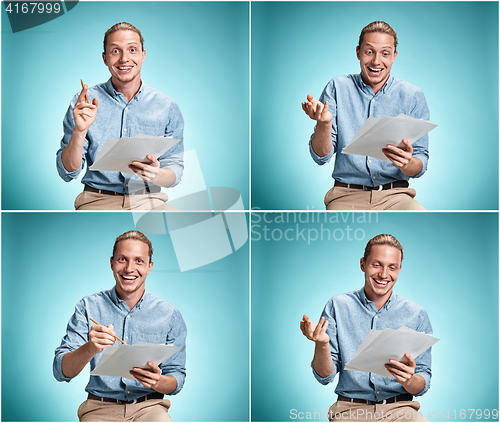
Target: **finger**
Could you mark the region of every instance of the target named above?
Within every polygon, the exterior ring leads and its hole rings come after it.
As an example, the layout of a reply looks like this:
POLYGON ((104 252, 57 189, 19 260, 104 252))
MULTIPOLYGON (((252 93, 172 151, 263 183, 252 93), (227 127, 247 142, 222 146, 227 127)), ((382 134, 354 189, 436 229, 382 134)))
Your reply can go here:
POLYGON ((324 322, 324 317, 321 317, 314 331, 314 335, 319 335, 320 331, 321 333, 321 328, 324 322))
POLYGON ((413 152, 412 144, 406 139, 403 139, 402 141, 405 146, 405 151, 408 152, 413 152))
POLYGON ((86 103, 87 90, 87 86, 85 85, 84 85, 77 100, 77 103, 86 103))
POLYGON ((406 373, 410 373, 411 369, 406 365, 403 363, 396 360, 389 360, 389 365, 390 365, 395 368, 405 372, 406 373))
POLYGON ((145 377, 137 372, 133 371, 128 372, 137 380, 146 387, 149 388, 150 388, 156 384, 157 382, 156 380, 146 377, 145 377))
POLYGON ((324 109, 324 105, 322 103, 318 102, 316 108, 315 116, 315 120, 321 119, 320 118, 322 113, 324 109))
POLYGON ((79 103, 75 104, 74 109, 77 110, 94 109, 96 109, 97 106, 93 104, 89 104, 84 102, 83 103, 79 103))
POLYGON ((309 316, 306 314, 303 315, 303 319, 305 322, 309 321, 309 316))
POLYGON ((321 116, 323 119, 327 119, 326 118, 328 111, 329 102, 327 100, 324 105, 323 111, 321 116))
POLYGON ((97 108, 98 104, 98 100, 96 97, 92 100, 92 104, 96 106, 97 108))
POLYGON ((310 103, 313 99, 314 101, 314 98, 312 94, 308 94, 307 97, 307 99, 310 103))
POLYGON ((322 333, 326 333, 326 329, 327 329, 329 323, 328 320, 325 319, 323 326, 324 327, 322 327, 320 332, 322 333))
POLYGON ((160 374, 161 374, 161 370, 157 364, 153 362, 149 361, 148 360, 147 364, 155 373, 160 374))
POLYGON ((407 353, 406 352, 405 356, 408 360, 408 364, 407 366, 413 369, 417 368, 416 367, 416 364, 414 359, 411 354, 407 353))
POLYGON ((151 161, 151 163, 150 165, 154 167, 159 167, 160 165, 158 159, 152 155, 148 154, 146 157, 147 159, 151 161))

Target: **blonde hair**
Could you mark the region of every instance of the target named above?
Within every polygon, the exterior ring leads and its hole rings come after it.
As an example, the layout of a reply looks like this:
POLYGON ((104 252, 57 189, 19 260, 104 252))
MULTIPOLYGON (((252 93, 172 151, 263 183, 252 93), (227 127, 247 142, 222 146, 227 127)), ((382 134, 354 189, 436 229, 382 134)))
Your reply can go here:
POLYGON ((395 248, 401 251, 401 263, 403 259, 403 247, 395 237, 391 235, 387 234, 381 234, 369 240, 365 248, 363 260, 366 261, 371 252, 372 247, 375 245, 387 245, 395 248))
POLYGON ((136 240, 145 243, 148 247, 149 262, 151 263, 153 253, 153 249, 151 241, 142 233, 138 231, 134 230, 133 231, 129 231, 121 235, 116 238, 115 243, 113 247, 113 253, 112 257, 114 257, 117 247, 118 243, 122 241, 129 240, 136 240))
POLYGON ((368 25, 363 28, 360 35, 359 40, 358 48, 360 48, 364 38, 364 35, 368 33, 380 33, 387 34, 393 36, 394 40, 394 50, 396 51, 397 46, 398 42, 397 35, 396 33, 390 25, 382 21, 374 21, 368 25))
POLYGON ((125 22, 121 22, 114 25, 106 31, 104 38, 103 44, 104 54, 106 54, 106 48, 107 40, 109 35, 120 30, 127 30, 132 31, 138 34, 140 38, 141 46, 141 50, 144 50, 144 40, 140 30, 131 24, 125 22))

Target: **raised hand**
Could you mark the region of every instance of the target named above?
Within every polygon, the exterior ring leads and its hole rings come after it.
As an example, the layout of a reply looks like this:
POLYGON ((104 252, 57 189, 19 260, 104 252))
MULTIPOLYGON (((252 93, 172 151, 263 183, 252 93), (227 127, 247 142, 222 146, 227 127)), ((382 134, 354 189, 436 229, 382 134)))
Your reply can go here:
POLYGON ((325 344, 329 343, 330 339, 326 331, 328 326, 328 322, 323 316, 317 324, 311 321, 307 315, 305 314, 302 321, 300 323, 300 327, 303 334, 305 336, 309 339, 317 343, 325 344))
POLYGON ((97 112, 98 104, 98 99, 94 98, 91 105, 86 100, 88 87, 89 86, 85 85, 81 92, 73 109, 73 113, 75 124, 75 131, 86 133, 95 120, 97 112))
POLYGON ((332 122, 333 117, 330 111, 329 113, 328 106, 329 104, 327 100, 324 104, 317 100, 309 93, 307 96, 307 102, 302 102, 302 108, 304 111, 310 118, 319 122, 332 122))

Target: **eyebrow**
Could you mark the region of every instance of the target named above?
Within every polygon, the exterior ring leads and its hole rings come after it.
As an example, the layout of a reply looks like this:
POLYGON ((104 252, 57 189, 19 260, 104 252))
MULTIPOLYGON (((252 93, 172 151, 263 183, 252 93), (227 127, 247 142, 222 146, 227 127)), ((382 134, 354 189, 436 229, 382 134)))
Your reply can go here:
MULTIPOLYGON (((387 45, 388 46, 383 46, 379 49, 385 49, 385 48, 389 49, 393 49, 394 47, 395 46, 391 46, 387 45)), ((368 43, 367 43, 364 45, 371 48, 375 48, 374 46, 368 43)))

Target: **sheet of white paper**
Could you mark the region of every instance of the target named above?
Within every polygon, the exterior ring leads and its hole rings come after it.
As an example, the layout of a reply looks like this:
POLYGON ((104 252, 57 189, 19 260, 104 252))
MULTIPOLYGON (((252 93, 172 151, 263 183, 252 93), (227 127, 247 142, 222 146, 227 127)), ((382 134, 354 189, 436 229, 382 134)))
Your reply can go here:
POLYGON ((132 345, 122 345, 118 347, 108 347, 94 369, 90 374, 104 376, 116 376, 134 380, 133 376, 129 372, 133 367, 148 368, 147 363, 149 361, 159 364, 175 353, 180 350, 180 347, 176 347, 172 345, 159 345, 142 342, 132 345))
POLYGON ((400 329, 387 331, 387 329, 377 334, 377 337, 373 340, 372 330, 366 337, 370 337, 370 342, 365 342, 366 338, 356 352, 353 357, 345 366, 345 370, 351 370, 376 373, 384 377, 393 377, 384 366, 391 358, 400 361, 405 361, 404 354, 409 353, 415 358, 440 340, 426 334, 418 332, 403 326, 400 329))
POLYGON ((151 154, 157 158, 177 144, 181 140, 168 137, 158 137, 140 134, 133 137, 123 137, 118 140, 108 139, 102 148, 95 162, 90 166, 89 170, 112 171, 117 171, 130 174, 135 174, 127 167, 133 161, 140 161, 147 162, 146 155, 151 154))
POLYGON ((429 122, 411 117, 403 114, 396 117, 385 116, 381 118, 369 118, 350 142, 342 151, 341 153, 365 156, 370 156, 383 161, 390 161, 383 153, 381 149, 386 148, 387 144, 392 144, 398 146, 402 146, 402 139, 405 138, 412 144, 437 126, 429 122))

